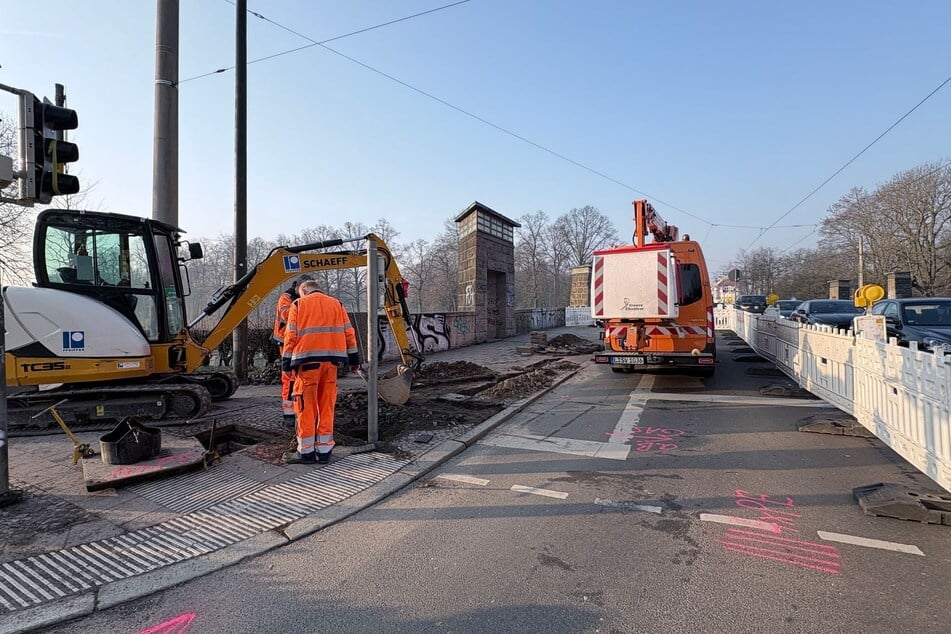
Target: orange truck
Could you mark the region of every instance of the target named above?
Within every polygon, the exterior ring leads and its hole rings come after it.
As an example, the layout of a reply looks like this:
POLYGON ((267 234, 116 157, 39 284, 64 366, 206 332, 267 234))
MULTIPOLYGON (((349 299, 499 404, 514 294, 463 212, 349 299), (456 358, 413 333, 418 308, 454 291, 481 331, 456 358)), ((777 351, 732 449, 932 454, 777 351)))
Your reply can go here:
POLYGON ((614 372, 669 368, 711 377, 715 371, 716 357, 713 299, 708 271, 700 245, 685 235, 681 241, 677 227, 667 224, 646 199, 633 202, 635 227, 633 244, 594 252, 592 274, 592 317, 605 328, 601 334, 605 349, 594 356, 595 363, 609 364, 614 372))

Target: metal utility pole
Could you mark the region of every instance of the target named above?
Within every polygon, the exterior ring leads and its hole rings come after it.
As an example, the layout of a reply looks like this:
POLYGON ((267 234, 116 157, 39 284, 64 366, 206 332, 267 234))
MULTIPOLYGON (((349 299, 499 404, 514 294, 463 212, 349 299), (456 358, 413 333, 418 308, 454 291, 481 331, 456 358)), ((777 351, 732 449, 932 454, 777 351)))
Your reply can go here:
POLYGON ((152 218, 178 226, 178 60, 179 38, 179 0, 157 0, 154 123, 153 150, 153 183, 152 218))
MULTIPOLYGON (((0 297, 0 507, 8 505, 19 500, 21 496, 19 491, 10 491, 9 486, 8 433, 7 395, 6 378, 4 306, 0 297)), ((0 289, 2 289, 2 281, 0 281, 0 289)))
POLYGON ((377 351, 379 290, 379 264, 377 258, 377 245, 375 240, 370 239, 367 243, 367 371, 368 406, 367 412, 368 420, 368 443, 375 443, 379 441, 378 411, 378 374, 377 351))
POLYGON ((864 260, 864 238, 859 234, 858 253, 858 287, 861 288, 864 284, 864 275, 865 271, 864 260))
MULTIPOLYGON (((247 80, 247 0, 237 0, 236 6, 235 117, 235 218, 234 259, 235 263, 234 280, 238 282, 247 272, 247 80)), ((247 343, 248 339, 248 329, 246 320, 240 323, 232 334, 234 371, 240 382, 245 383, 247 379, 248 359, 247 343)))

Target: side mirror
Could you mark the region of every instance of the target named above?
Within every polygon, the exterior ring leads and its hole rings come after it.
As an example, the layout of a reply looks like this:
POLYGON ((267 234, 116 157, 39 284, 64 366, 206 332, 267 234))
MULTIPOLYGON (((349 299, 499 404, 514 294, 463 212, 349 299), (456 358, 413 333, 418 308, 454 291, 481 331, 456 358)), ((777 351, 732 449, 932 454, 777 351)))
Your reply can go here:
POLYGON ((188 248, 190 259, 203 259, 203 251, 202 247, 200 243, 188 243, 188 248))
POLYGON ((893 317, 885 317, 886 325, 894 328, 899 331, 902 327, 898 320, 893 317))

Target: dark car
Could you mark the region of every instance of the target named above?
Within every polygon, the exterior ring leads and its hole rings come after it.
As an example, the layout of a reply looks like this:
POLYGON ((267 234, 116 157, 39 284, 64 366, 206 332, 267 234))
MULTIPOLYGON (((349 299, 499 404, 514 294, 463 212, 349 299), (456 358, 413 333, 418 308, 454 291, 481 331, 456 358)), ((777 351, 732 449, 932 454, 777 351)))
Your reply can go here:
POLYGON ((789 319, 805 324, 826 325, 844 329, 850 328, 855 317, 864 314, 863 309, 856 307, 851 300, 833 300, 811 300, 803 302, 790 314, 789 319))
POLYGON ((778 300, 769 306, 766 310, 764 314, 769 315, 777 315, 788 319, 792 312, 803 302, 800 300, 778 300))
POLYGON ((884 316, 886 321, 886 330, 888 338, 895 337, 900 345, 907 346, 910 341, 918 342, 919 348, 931 351, 941 349, 947 354, 951 354, 951 298, 903 298, 883 300, 873 304, 870 314, 884 316))
POLYGON ((735 301, 734 305, 737 309, 753 313, 763 313, 766 308, 766 295, 742 295, 735 301))

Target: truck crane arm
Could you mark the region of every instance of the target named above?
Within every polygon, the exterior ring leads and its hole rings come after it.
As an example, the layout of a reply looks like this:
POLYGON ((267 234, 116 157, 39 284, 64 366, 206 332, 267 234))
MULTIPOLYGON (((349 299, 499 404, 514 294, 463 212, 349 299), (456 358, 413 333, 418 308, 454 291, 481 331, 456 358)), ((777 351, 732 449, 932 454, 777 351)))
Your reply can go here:
POLYGON ((638 200, 633 202, 635 212, 634 216, 635 232, 632 238, 632 242, 639 247, 645 246, 647 234, 652 236, 655 243, 677 241, 679 236, 679 228, 666 222, 647 200, 638 200))

